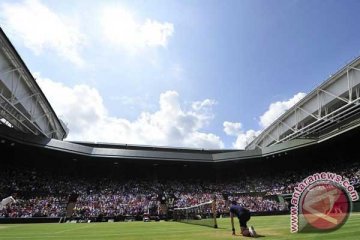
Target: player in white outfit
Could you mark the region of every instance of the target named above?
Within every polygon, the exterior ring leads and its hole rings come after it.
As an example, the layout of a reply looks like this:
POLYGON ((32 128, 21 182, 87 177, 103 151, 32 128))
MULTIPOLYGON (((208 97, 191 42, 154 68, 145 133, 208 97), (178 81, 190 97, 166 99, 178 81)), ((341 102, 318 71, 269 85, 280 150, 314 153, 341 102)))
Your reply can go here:
POLYGON ((7 206, 13 203, 16 203, 16 201, 12 196, 8 196, 10 197, 7 197, 3 199, 2 200, 0 203, 0 211, 4 209, 7 206))

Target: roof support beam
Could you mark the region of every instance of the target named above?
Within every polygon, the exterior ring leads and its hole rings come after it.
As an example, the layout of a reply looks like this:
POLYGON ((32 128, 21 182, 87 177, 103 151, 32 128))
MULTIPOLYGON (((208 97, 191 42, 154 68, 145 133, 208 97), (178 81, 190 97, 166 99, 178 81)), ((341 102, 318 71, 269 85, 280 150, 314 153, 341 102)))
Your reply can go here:
POLYGON ((348 104, 349 102, 350 104, 350 100, 343 98, 332 93, 323 89, 319 89, 317 90, 325 93, 344 102, 348 104))

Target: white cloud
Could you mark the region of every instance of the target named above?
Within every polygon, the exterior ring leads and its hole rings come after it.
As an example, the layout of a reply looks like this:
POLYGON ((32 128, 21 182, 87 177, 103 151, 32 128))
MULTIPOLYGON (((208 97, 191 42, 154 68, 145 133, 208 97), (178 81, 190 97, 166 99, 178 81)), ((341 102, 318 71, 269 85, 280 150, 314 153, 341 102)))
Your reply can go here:
POLYGON ((290 99, 285 101, 280 101, 273 103, 271 103, 267 111, 260 117, 260 121, 259 123, 262 128, 265 128, 272 124, 275 120, 283 114, 283 113, 294 105, 306 95, 305 93, 299 92, 290 99))
MULTIPOLYGON (((77 85, 71 88, 62 84, 45 78, 41 78, 39 74, 35 74, 39 84, 60 118, 68 125, 70 132, 67 140, 102 142, 112 142, 132 144, 139 144, 161 146, 192 147, 197 148, 216 149, 225 147, 222 141, 216 134, 202 132, 202 129, 213 119, 214 115, 211 108, 216 104, 216 101, 209 99, 193 102, 187 110, 181 103, 179 94, 175 91, 166 91, 160 95, 158 110, 153 112, 143 112, 133 121, 109 115, 101 96, 97 90, 86 85, 77 85)), ((225 121, 223 125, 225 133, 230 136, 235 136, 236 140, 232 143, 232 147, 238 149, 244 149, 260 132, 280 115, 305 96, 305 93, 298 93, 288 100, 270 104, 269 108, 260 118, 259 126, 262 130, 244 130, 241 123, 225 121)))
POLYGON ((38 75, 37 81, 52 105, 57 114, 67 125, 70 130, 67 140, 120 143, 153 145, 158 146, 165 146, 188 147, 212 149, 224 148, 224 145, 220 138, 214 134, 202 132, 202 128, 212 119, 211 106, 216 103, 212 100, 208 99, 194 103, 189 109, 185 110, 180 101, 179 94, 175 91, 168 91, 161 94, 159 102, 159 109, 154 112, 142 112, 135 121, 130 121, 126 119, 114 117, 109 115, 103 103, 102 98, 97 90, 86 85, 77 85, 71 88, 57 82, 51 81, 50 79, 42 78, 38 75))
POLYGON ((202 111, 209 112, 210 109, 211 111, 211 107, 216 104, 216 101, 211 99, 207 99, 203 101, 197 101, 192 104, 192 108, 197 111, 202 111))
POLYGON ((235 123, 226 121, 223 124, 224 128, 224 132, 228 135, 232 136, 236 136, 241 133, 241 130, 242 124, 238 122, 235 123))
POLYGON ((301 92, 294 95, 291 99, 284 101, 280 101, 273 103, 271 103, 268 109, 260 118, 259 125, 261 130, 255 130, 251 129, 246 131, 242 130, 242 124, 238 122, 230 122, 226 121, 223 123, 224 131, 227 135, 232 136, 236 136, 236 141, 232 144, 234 148, 240 149, 244 149, 254 138, 258 136, 261 132, 263 130, 271 124, 287 110, 290 108, 303 98, 306 94, 301 92))
POLYGON ((75 22, 56 14, 38 0, 27 0, 20 3, 4 3, 0 5, 2 23, 16 37, 20 37, 26 47, 32 50, 36 54, 40 54, 45 51, 53 51, 64 59, 66 59, 79 66, 83 66, 84 62, 78 51, 83 44, 85 39, 76 26, 75 22))
POLYGON ((254 138, 260 134, 260 131, 249 130, 244 132, 242 129, 242 124, 238 122, 230 122, 226 121, 223 123, 224 131, 227 135, 234 136, 236 136, 236 140, 232 145, 234 148, 239 149, 244 149, 254 138))
POLYGON ((233 147, 237 149, 245 149, 245 147, 249 144, 259 135, 261 131, 249 130, 245 132, 242 132, 238 135, 236 140, 234 144, 233 142, 233 147))
POLYGON ((122 47, 133 53, 146 47, 166 47, 168 43, 168 39, 174 34, 174 27, 172 23, 155 21, 157 20, 147 19, 143 22, 138 21, 132 13, 121 6, 104 7, 100 15, 101 19, 100 20, 104 35, 108 41, 114 45, 122 47))
POLYGON ((131 96, 127 96, 123 95, 119 96, 120 95, 112 96, 108 96, 112 101, 116 101, 117 102, 121 105, 127 109, 131 110, 140 109, 148 110, 152 109, 156 109, 158 106, 150 102, 151 96, 146 94, 145 95, 131 96))

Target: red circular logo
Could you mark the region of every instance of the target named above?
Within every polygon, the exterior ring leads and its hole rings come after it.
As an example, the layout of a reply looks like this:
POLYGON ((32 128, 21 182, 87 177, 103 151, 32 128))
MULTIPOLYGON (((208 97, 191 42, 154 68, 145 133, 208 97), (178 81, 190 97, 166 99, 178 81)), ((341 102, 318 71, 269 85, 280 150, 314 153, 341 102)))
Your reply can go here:
POLYGON ((316 183, 310 186, 303 194, 301 202, 301 211, 304 217, 309 224, 314 228, 320 230, 333 230, 338 228, 343 225, 346 221, 350 210, 350 202, 348 196, 343 189, 337 186, 332 183, 326 182, 319 182, 321 183, 316 183))

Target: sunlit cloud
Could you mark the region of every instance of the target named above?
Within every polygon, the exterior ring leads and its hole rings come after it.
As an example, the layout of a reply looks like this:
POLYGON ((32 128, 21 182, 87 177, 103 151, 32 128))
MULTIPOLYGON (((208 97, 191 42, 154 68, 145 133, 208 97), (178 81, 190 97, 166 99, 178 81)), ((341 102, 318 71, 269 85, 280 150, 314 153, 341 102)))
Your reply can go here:
POLYGON ((223 124, 223 129, 226 134, 230 136, 235 136, 236 140, 232 144, 233 147, 239 149, 243 149, 255 139, 266 127, 270 126, 273 122, 304 97, 306 94, 301 92, 296 94, 290 99, 284 101, 280 101, 270 104, 268 110, 263 114, 260 117, 259 125, 260 129, 256 130, 251 129, 246 131, 242 129, 242 124, 239 122, 233 122, 225 121, 223 124))
POLYGON ((104 105, 103 100, 100 94, 96 89, 86 85, 77 85, 70 87, 43 77, 37 74, 37 81, 52 105, 57 114, 67 125, 70 130, 67 140, 136 144, 147 145, 184 147, 214 149, 224 148, 224 145, 219 136, 212 133, 207 133, 202 130, 211 120, 213 115, 211 111, 211 108, 215 101, 208 99, 195 102, 186 110, 180 100, 180 95, 175 91, 166 91, 160 95, 158 109, 153 112, 141 112, 134 122, 121 117, 111 116, 104 105))
POLYGON ((33 51, 33 53, 39 55, 46 51, 54 52, 61 57, 79 66, 84 66, 84 61, 79 52, 85 42, 85 37, 79 30, 74 22, 64 16, 60 16, 38 0, 26 0, 26 1, 15 3, 3 3, 0 5, 1 15, 0 13, 2 23, 14 37, 20 39, 25 46, 33 51))
POLYGON ((246 146, 259 135, 261 131, 250 130, 244 131, 242 128, 242 124, 238 122, 230 122, 226 121, 223 123, 224 131, 225 133, 230 136, 236 136, 236 140, 232 143, 232 147, 238 149, 245 149, 246 146))
POLYGON ((271 124, 279 117, 299 101, 307 94, 300 92, 299 92, 290 99, 283 101, 278 101, 274 103, 271 103, 267 111, 261 116, 260 115, 260 120, 259 124, 262 128, 266 128, 267 127, 271 124))
POLYGON ((147 19, 143 22, 135 18, 135 14, 124 8, 119 6, 104 7, 100 15, 100 20, 105 39, 112 44, 123 48, 133 53, 145 48, 160 47, 166 47, 169 39, 174 34, 174 27, 172 23, 159 21, 151 19, 147 19))

